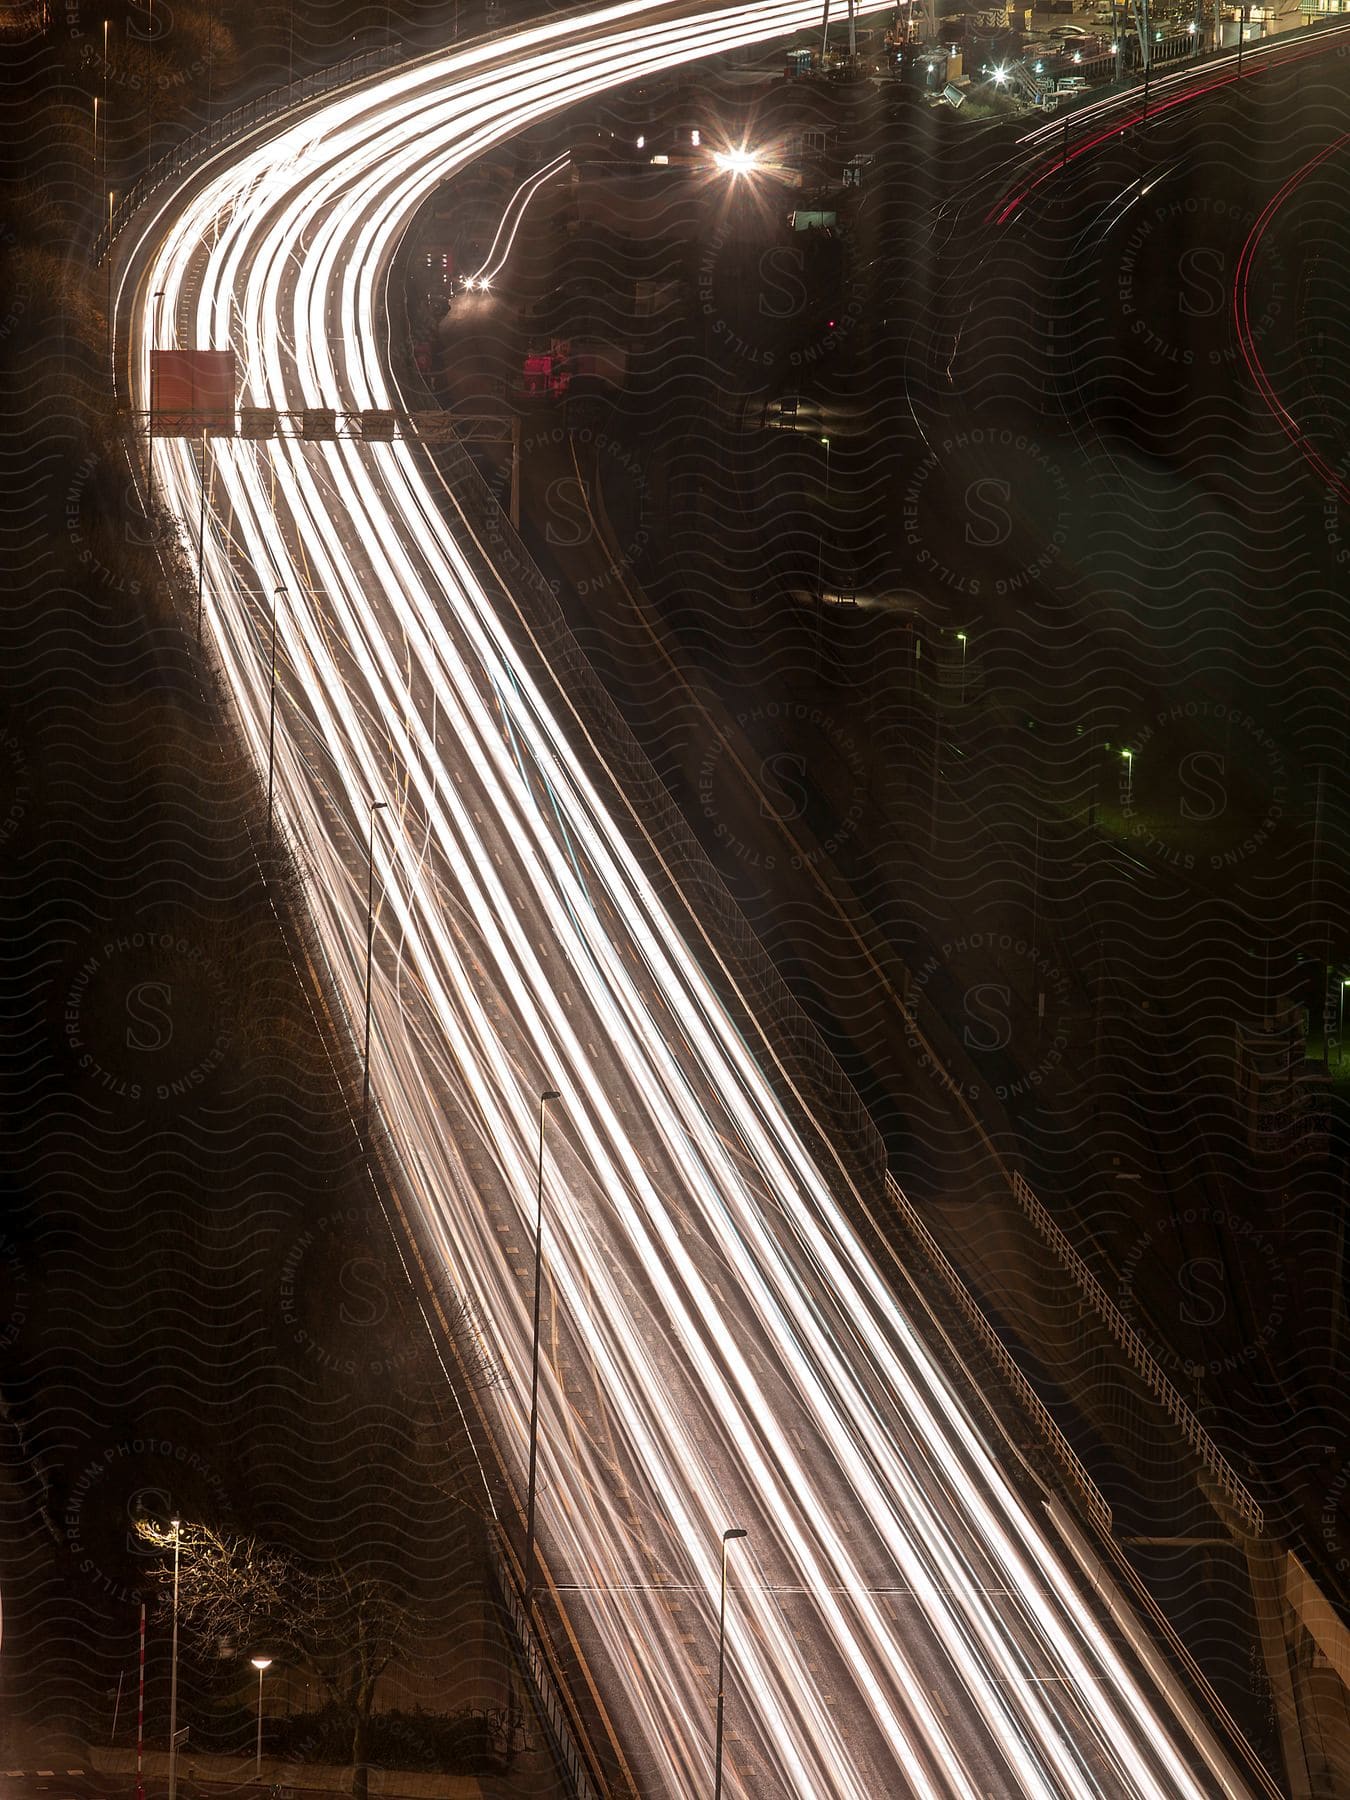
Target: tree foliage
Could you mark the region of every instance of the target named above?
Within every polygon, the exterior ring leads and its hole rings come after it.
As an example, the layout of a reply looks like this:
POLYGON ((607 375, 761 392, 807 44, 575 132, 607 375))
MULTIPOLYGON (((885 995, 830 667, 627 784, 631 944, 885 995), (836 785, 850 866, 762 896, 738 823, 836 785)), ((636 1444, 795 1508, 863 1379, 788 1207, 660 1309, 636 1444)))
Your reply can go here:
MULTIPOLYGON (((178 1604, 180 1624, 216 1654, 265 1654, 311 1673, 352 1721, 353 1795, 365 1796, 368 1725, 379 1677, 407 1645, 413 1624, 408 1605, 390 1582, 334 1562, 310 1562, 254 1536, 236 1536, 195 1521, 179 1526, 178 1604)), ((145 1519, 137 1529, 165 1552, 150 1574, 171 1609, 174 1574, 173 1529, 145 1519)))

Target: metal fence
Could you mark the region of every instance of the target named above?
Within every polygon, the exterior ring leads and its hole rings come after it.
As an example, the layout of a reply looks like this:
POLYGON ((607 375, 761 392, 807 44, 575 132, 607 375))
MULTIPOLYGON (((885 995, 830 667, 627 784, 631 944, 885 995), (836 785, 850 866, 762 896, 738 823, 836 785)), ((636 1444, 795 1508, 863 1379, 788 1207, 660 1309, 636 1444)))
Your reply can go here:
POLYGON ((126 191, 94 240, 94 260, 101 265, 125 225, 158 189, 188 172, 197 162, 266 123, 319 98, 360 81, 406 58, 402 43, 389 43, 370 49, 334 65, 268 91, 236 107, 178 142, 126 191))
POLYGON ((887 1192, 894 1206, 943 1279, 967 1321, 1040 1432, 1044 1440, 1084 1502, 1097 1524, 1109 1535, 1112 1527, 1112 1510, 1049 1411, 922 1220, 921 1215, 891 1176, 887 1176, 887 1192))
POLYGON ((501 1599, 507 1611, 537 1705, 577 1800, 607 1800, 608 1790, 583 1755, 575 1735, 571 1717, 545 1656, 538 1636, 531 1628, 504 1556, 491 1530, 487 1538, 490 1569, 501 1599))
POLYGON ((1157 1399, 1222 1492, 1228 1506, 1255 1536, 1264 1530, 1264 1512, 1136 1332, 1020 1174, 1013 1173, 1013 1193, 1028 1218, 1076 1282, 1081 1292, 1157 1399))

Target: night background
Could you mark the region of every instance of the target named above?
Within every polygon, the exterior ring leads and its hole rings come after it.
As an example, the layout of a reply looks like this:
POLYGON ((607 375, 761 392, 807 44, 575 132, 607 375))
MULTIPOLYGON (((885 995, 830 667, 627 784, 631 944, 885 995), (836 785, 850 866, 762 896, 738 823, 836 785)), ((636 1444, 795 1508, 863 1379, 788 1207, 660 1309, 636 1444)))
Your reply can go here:
POLYGON ((1350 1795, 1350 1436, 1345 1398, 1350 596, 1350 24, 1325 8, 985 9, 770 10, 717 36, 718 8, 660 0, 647 39, 628 16, 493 0, 431 5, 71 4, 0 8, 7 148, 0 208, 5 606, 0 664, 0 1125, 0 1795, 211 1800, 214 1795, 631 1796, 1350 1795))

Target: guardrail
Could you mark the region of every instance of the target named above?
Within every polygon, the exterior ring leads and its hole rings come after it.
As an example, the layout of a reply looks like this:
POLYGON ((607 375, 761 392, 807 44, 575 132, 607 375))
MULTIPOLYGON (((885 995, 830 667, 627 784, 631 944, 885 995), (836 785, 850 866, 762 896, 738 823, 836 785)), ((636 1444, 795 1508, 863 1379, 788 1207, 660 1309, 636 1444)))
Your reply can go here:
POLYGON ((1014 1195, 1027 1217, 1075 1281, 1087 1300, 1153 1393, 1223 1493, 1233 1511, 1256 1537, 1264 1531, 1264 1512, 1136 1332, 1020 1174, 1015 1172, 1011 1178, 1014 1195))
POLYGON ((608 1800, 608 1792, 584 1759, 574 1736, 571 1720, 544 1655, 539 1635, 529 1627, 521 1599, 517 1592, 507 1564, 493 1533, 489 1531, 487 1537, 489 1561, 498 1591, 511 1619, 515 1635, 538 1706, 548 1728, 577 1800, 608 1800))
POLYGON ((1111 1507, 1094 1483, 1067 1438, 924 1223, 919 1213, 889 1173, 886 1179, 888 1195, 907 1226, 941 1276, 970 1325, 1038 1429, 1098 1525, 1109 1535, 1113 1520, 1111 1507))
POLYGON ((313 100, 360 81, 404 59, 405 49, 401 42, 382 44, 290 83, 271 89, 203 126, 167 151, 126 191, 114 209, 110 222, 102 227, 94 239, 94 261, 102 264, 121 230, 159 187, 183 174, 192 164, 270 121, 313 100))

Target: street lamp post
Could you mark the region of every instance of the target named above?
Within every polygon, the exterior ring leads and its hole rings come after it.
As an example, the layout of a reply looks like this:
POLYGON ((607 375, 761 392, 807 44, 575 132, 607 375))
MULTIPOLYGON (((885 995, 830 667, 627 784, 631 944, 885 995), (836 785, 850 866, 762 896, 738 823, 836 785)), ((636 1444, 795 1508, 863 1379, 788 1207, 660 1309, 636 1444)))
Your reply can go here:
POLYGON ((160 305, 164 297, 164 290, 158 290, 153 294, 152 325, 150 360, 148 429, 147 508, 150 513, 153 509, 153 458, 156 391, 155 364, 159 332, 160 305))
POLYGON ((106 193, 107 210, 106 231, 106 259, 107 267, 106 290, 106 310, 110 364, 110 375, 115 393, 117 372, 116 336, 114 316, 113 241, 113 222, 115 191, 108 185, 106 193))
POLYGON ((955 633, 961 648, 961 681, 960 700, 963 707, 966 696, 966 679, 967 635, 964 631, 955 633))
POLYGON ((179 1585, 181 1522, 177 1517, 171 1520, 174 1536, 173 1590, 172 1601, 170 1708, 169 1731, 168 1800, 176 1800, 177 1784, 177 1751, 178 1747, 177 1724, 178 1660, 179 1626, 179 1585))
POLYGON ((263 1698, 263 1675, 274 1659, 266 1656, 254 1656, 251 1660, 252 1666, 258 1673, 257 1728, 255 1771, 255 1781, 261 1782, 262 1770, 263 1698))
POLYGON ((385 801, 370 801, 369 805, 368 878, 365 982, 364 1003, 363 1098, 363 1118, 368 1119, 370 1084, 371 986, 373 951, 373 852, 376 812, 388 808, 385 801))
POLYGON ((548 1104, 561 1098, 560 1091, 549 1089, 541 1094, 539 1104, 532 1343, 526 1536, 524 1559, 524 1602, 527 1625, 531 1622, 535 1581, 535 1538, 538 1434, 538 1392, 542 1282, 543 1168, 545 1116, 548 1104))
POLYGON ((1132 781, 1133 751, 1129 748, 1122 748, 1121 755, 1125 765, 1125 794, 1127 805, 1132 801, 1132 781))
POLYGON ((731 1527, 722 1534, 716 1714, 714 1800, 721 1800, 724 1718, 725 1618, 726 1612, 728 1546, 731 1541, 745 1538, 748 1534, 744 1528, 731 1527))
POLYGON ((108 100, 110 19, 104 19, 103 25, 102 111, 103 119, 103 130, 101 167, 101 185, 107 186, 108 100))
MULTIPOLYGON (((103 131, 99 169, 99 187, 101 192, 106 191, 108 196, 108 227, 106 244, 108 267, 108 301, 107 312, 112 372, 115 385, 115 348, 112 342, 112 196, 108 181, 108 145, 109 117, 108 100, 110 19, 104 19, 103 24, 102 102, 103 131)), ((96 125, 98 111, 96 102, 96 125)))
POLYGON ((829 509, 830 493, 830 437, 822 436, 820 440, 825 452, 824 515, 818 541, 817 594, 818 604, 823 605, 823 532, 829 509))
MULTIPOLYGON (((274 764, 277 660, 276 655, 278 597, 287 592, 286 586, 277 586, 273 592, 271 615, 270 650, 267 827, 267 837, 270 845, 273 835, 274 795, 274 764)), ((199 606, 198 635, 200 641, 200 568, 199 564, 199 606)), ((204 503, 203 499, 202 527, 204 531, 204 503)), ((203 460, 203 484, 205 480, 205 469, 203 460)))
POLYGON ((196 635, 199 648, 202 642, 203 618, 203 594, 204 540, 207 494, 207 434, 204 428, 201 441, 201 493, 200 497, 196 597, 196 635))
MULTIPOLYGON (((153 84, 147 80, 146 87, 145 123, 146 140, 145 176, 149 177, 153 164, 154 115, 153 94, 153 84)), ((145 36, 147 41, 155 37, 156 27, 154 12, 154 0, 147 0, 147 30, 145 36)))
MULTIPOLYGON (((1149 10, 1148 0, 1143 0, 1136 22, 1139 35, 1144 78, 1141 128, 1147 125, 1153 48, 1153 31, 1149 10)), ((1141 160, 1142 156, 1142 142, 1141 138, 1141 160)))

